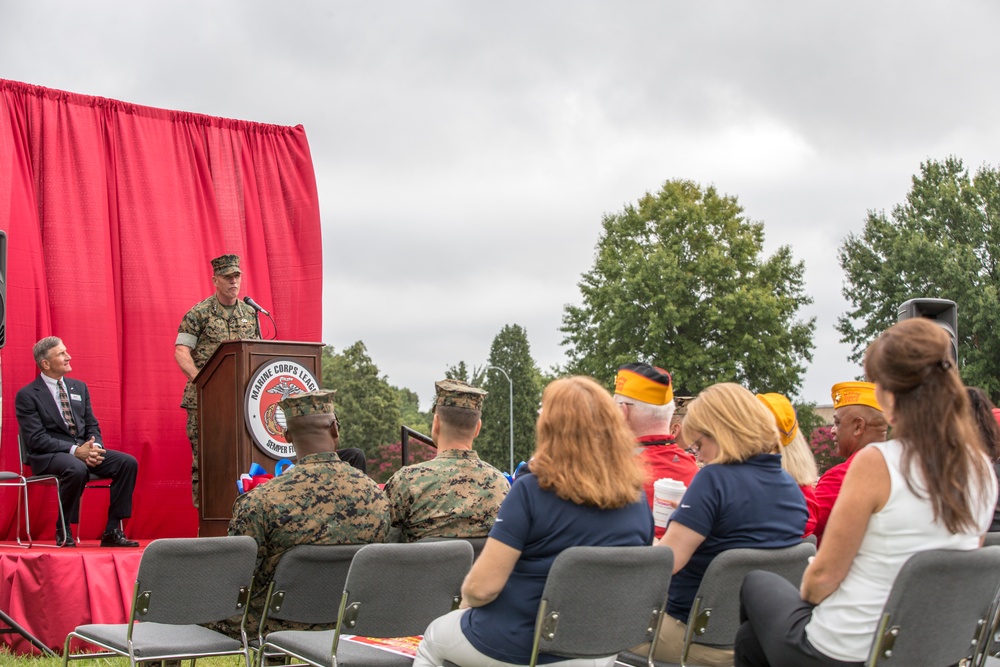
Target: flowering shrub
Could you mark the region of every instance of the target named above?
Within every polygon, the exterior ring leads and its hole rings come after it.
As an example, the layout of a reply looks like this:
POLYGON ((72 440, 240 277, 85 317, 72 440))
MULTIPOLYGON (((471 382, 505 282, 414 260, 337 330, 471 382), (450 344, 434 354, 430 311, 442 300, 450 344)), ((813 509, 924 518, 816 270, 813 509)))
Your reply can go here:
MULTIPOLYGON (((367 461, 369 475, 378 483, 385 483, 401 466, 401 457, 402 445, 400 441, 392 444, 380 445, 372 456, 367 461)), ((436 449, 411 438, 408 443, 408 464, 426 461, 434 458, 436 454, 436 449)))
POLYGON ((845 458, 836 454, 837 449, 836 442, 833 437, 831 427, 827 426, 823 426, 814 430, 811 435, 809 442, 815 458, 819 471, 821 475, 830 468, 846 460, 845 458))

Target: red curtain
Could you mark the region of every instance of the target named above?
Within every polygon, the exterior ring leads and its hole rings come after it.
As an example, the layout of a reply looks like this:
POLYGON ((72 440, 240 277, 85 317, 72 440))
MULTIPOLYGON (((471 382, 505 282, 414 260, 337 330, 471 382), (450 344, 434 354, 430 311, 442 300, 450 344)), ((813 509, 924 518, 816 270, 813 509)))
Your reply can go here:
MULTIPOLYGON (((279 340, 319 341, 322 321, 322 255, 318 200, 312 163, 304 129, 224 119, 153 108, 0 80, 0 226, 8 235, 6 346, 0 352, 3 410, 0 470, 18 470, 14 394, 37 375, 30 347, 48 334, 61 337, 73 358, 71 375, 88 383, 106 445, 132 454, 139 460, 139 476, 128 534, 140 538, 195 535, 198 519, 190 498, 190 447, 185 434, 186 412, 179 407, 185 379, 172 358, 177 327, 187 309, 212 293, 210 258, 230 252, 242 256, 243 292, 273 312, 279 340)), ((36 485, 31 497, 33 532, 55 530, 55 499, 50 488, 36 485)), ((83 538, 94 537, 103 530, 108 493, 90 490, 84 498, 83 538)), ((0 536, 14 536, 15 490, 0 488, 0 536)), ((265 338, 272 329, 263 321, 265 338)))

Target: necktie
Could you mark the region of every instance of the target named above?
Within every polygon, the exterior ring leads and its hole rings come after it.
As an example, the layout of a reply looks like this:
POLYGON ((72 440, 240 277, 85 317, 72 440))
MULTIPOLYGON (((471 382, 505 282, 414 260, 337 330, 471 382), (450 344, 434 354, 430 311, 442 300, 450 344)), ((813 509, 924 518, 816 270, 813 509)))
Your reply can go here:
POLYGON ((68 396, 63 382, 60 378, 58 382, 60 404, 62 415, 72 436, 76 437, 76 428, 71 411, 68 396))

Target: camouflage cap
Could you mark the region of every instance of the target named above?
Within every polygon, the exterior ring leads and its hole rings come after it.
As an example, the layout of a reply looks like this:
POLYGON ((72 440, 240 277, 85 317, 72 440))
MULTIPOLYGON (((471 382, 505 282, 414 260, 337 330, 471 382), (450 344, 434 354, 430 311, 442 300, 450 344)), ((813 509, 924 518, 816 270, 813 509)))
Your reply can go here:
POLYGON ((236 273, 241 273, 240 262, 240 256, 233 254, 226 254, 211 260, 212 267, 215 275, 226 276, 236 273))
POLYGON ((688 396, 675 396, 674 399, 675 408, 674 417, 681 417, 685 416, 689 405, 694 399, 696 397, 688 396))
POLYGON ((309 415, 335 414, 334 401, 335 390, 318 390, 294 395, 282 400, 278 404, 287 419, 309 415))
POLYGON ((435 407, 439 406, 457 407, 475 410, 481 410, 485 398, 488 392, 458 380, 446 379, 435 383, 436 391, 435 407))

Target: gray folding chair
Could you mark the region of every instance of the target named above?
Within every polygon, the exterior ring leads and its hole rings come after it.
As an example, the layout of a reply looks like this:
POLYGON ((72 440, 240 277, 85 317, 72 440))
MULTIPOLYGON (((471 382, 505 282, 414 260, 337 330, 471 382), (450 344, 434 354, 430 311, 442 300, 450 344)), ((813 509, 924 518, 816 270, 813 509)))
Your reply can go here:
POLYGON ((653 546, 637 547, 601 547, 581 546, 567 549, 556 558, 548 575, 537 614, 530 666, 535 667, 540 653, 567 658, 596 658, 614 655, 630 647, 651 641, 655 649, 657 630, 666 603, 673 566, 673 552, 669 548, 653 546))
POLYGON ((143 552, 136 581, 129 621, 125 624, 94 624, 79 626, 67 636, 64 647, 63 666, 71 659, 86 659, 101 655, 120 655, 128 657, 131 665, 148 661, 239 654, 250 667, 251 661, 245 628, 246 612, 257 555, 257 543, 250 536, 164 539, 152 541, 143 552), (241 639, 233 639, 202 625, 222 621, 242 613, 241 639), (70 655, 71 640, 75 637, 104 649, 106 653, 70 655))
POLYGON ((396 543, 366 545, 356 553, 350 567, 340 601, 336 631, 280 631, 267 633, 260 654, 283 654, 316 667, 365 665, 383 667, 410 667, 412 658, 342 639, 341 635, 348 633, 365 637, 391 638, 421 635, 432 620, 458 607, 461 584, 472 563, 472 547, 462 539, 437 542, 400 544, 396 543))
POLYGON ((457 538, 435 537, 426 537, 422 538, 417 542, 431 542, 444 541, 458 539, 468 542, 473 548, 474 559, 478 558, 482 551, 488 538, 486 535, 481 537, 469 537, 457 538))
MULTIPOLYGON (((739 625, 739 594, 745 574, 754 570, 764 570, 778 574, 799 587, 809 556, 814 556, 817 550, 811 542, 804 541, 794 546, 780 549, 732 549, 721 553, 711 562, 704 575, 694 600, 688 619, 680 665, 689 665, 688 659, 691 647, 695 644, 721 649, 732 649, 739 625)), ((652 665, 667 667, 676 664, 652 660, 653 650, 653 646, 647 656, 629 652, 620 653, 617 662, 634 667, 646 667, 652 665)))
POLYGON ((20 472, 0 471, 0 487, 18 487, 16 518, 16 536, 17 546, 23 548, 30 548, 33 543, 30 524, 30 515, 28 485, 35 483, 52 483, 56 490, 57 497, 58 517, 63 529, 63 535, 67 534, 65 519, 62 513, 62 506, 59 500, 59 481, 56 475, 25 475, 25 466, 27 465, 26 454, 19 431, 17 437, 19 449, 20 472), (24 521, 27 538, 27 544, 23 543, 21 537, 21 514, 22 504, 24 509, 24 521))
POLYGON ((915 554, 905 563, 897 576, 883 609, 866 665, 954 665, 965 659, 984 662, 986 644, 989 638, 991 614, 1000 584, 1000 547, 987 547, 968 551, 932 550, 915 554))
POLYGON ((337 623, 340 602, 353 556, 365 545, 353 545, 300 545, 284 553, 277 565, 266 595, 264 610, 258 628, 257 647, 263 646, 268 621, 272 620, 296 623, 328 625, 332 629, 337 623))

